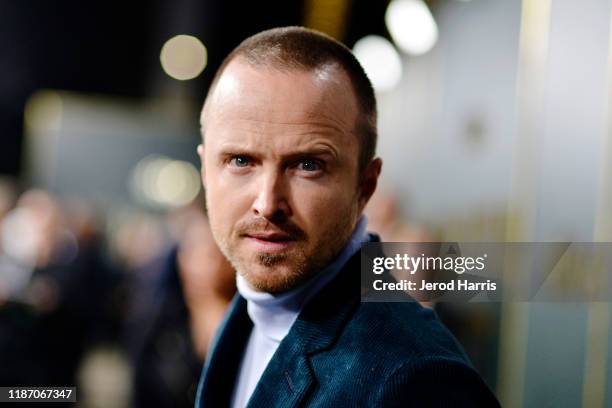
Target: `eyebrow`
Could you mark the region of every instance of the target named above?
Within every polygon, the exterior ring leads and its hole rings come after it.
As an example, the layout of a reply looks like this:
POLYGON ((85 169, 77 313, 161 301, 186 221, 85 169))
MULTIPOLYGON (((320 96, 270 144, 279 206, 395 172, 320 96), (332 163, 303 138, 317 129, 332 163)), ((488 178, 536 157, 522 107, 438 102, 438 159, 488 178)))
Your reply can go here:
MULTIPOLYGON (((330 156, 334 159, 338 159, 338 152, 330 146, 326 145, 316 145, 311 147, 307 147, 302 149, 297 149, 281 155, 283 160, 289 160, 307 156, 321 156, 326 155, 330 156)), ((222 156, 237 155, 241 155, 259 157, 263 155, 258 152, 240 145, 227 144, 221 147, 218 154, 222 156)))

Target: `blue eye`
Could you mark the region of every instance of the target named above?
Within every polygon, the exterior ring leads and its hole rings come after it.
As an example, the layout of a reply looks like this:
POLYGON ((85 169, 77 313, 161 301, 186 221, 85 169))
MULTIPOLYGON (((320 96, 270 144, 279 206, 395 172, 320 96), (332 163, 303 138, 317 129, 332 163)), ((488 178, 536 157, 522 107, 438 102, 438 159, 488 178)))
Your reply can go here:
POLYGON ((305 160, 301 160, 299 166, 301 170, 310 171, 316 171, 321 169, 321 165, 317 161, 310 159, 303 159, 305 160))
POLYGON ((236 167, 244 167, 248 166, 249 162, 248 158, 247 158, 243 156, 235 156, 237 157, 233 157, 232 160, 231 160, 236 167))
POLYGON ((304 159, 299 162, 299 166, 300 170, 302 170, 310 172, 321 170, 322 166, 321 165, 318 161, 310 159, 304 159))

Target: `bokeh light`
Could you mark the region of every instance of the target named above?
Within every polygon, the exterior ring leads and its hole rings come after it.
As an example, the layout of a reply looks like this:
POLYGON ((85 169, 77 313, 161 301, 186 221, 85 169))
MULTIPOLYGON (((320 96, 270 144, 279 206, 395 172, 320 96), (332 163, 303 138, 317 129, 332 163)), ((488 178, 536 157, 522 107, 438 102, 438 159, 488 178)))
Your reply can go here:
POLYGON ((207 62, 207 50, 200 40, 195 37, 187 35, 178 35, 168 40, 163 46, 160 55, 160 60, 163 70, 171 77, 178 80, 188 80, 197 77, 205 69, 207 62))
POLYGON ((173 160, 165 156, 151 155, 139 161, 133 169, 129 184, 130 191, 136 200, 151 206, 164 209, 180 207, 189 203, 196 197, 200 190, 200 180, 198 170, 189 162, 178 160, 173 160))
POLYGON ((402 73, 402 65, 400 57, 393 45, 386 39, 382 37, 373 35, 369 35, 357 41, 353 48, 353 52, 363 67, 377 92, 383 92, 391 90, 398 84, 401 79, 402 73))
POLYGON ((393 0, 388 6, 385 17, 386 24, 389 31, 394 42, 405 52, 412 55, 421 55, 429 51, 435 44, 438 38, 438 30, 437 25, 430 11, 425 3, 421 0, 393 0))

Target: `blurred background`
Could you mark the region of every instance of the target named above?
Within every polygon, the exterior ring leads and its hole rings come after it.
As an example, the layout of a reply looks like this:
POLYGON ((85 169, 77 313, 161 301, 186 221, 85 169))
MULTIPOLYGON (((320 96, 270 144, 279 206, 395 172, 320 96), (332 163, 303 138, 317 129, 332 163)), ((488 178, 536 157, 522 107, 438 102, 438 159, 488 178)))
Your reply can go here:
MULTIPOLYGON (((80 407, 192 406, 198 376, 211 335, 234 292, 232 271, 212 241, 205 216, 195 148, 199 139, 199 110, 214 72, 228 52, 247 36, 274 26, 302 25, 324 31, 353 49, 376 87, 379 105, 379 154, 384 160, 382 184, 369 207, 370 227, 388 241, 612 241, 612 160, 610 92, 611 0, 317 0, 240 2, 232 0, 156 0, 148 2, 0 1, 0 385, 79 385, 80 407)), ((517 303, 432 304, 506 407, 612 407, 610 308, 608 303, 517 303)))

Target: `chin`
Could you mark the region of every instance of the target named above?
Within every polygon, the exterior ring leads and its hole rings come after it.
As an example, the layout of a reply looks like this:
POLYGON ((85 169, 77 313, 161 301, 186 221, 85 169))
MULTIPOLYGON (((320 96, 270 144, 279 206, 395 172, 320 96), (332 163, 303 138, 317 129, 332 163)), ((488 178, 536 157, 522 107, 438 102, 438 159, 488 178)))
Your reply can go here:
POLYGON ((249 265, 242 271, 250 271, 245 273, 241 273, 249 284, 258 291, 276 294, 288 291, 298 286, 308 279, 308 275, 294 265, 284 265, 264 266, 259 263, 254 265, 249 265))

